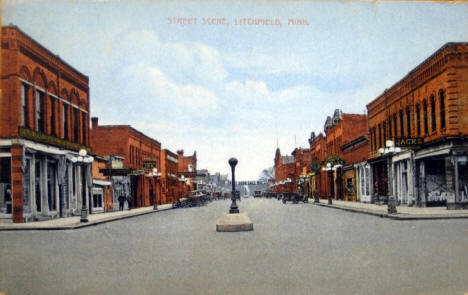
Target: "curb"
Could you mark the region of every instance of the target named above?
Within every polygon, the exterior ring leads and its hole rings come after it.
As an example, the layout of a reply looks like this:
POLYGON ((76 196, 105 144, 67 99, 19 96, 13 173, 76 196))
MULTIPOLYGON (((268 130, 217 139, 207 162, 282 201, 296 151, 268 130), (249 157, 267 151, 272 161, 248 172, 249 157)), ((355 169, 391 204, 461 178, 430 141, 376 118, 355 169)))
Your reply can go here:
POLYGON ((335 205, 331 205, 320 203, 311 203, 317 206, 325 207, 335 209, 351 212, 365 214, 379 217, 383 218, 387 218, 395 220, 431 220, 454 219, 468 219, 468 215, 454 215, 450 216, 440 215, 432 215, 424 216, 405 214, 392 214, 384 213, 373 211, 340 206, 335 205))
POLYGON ((95 226, 99 224, 107 223, 119 220, 145 215, 159 212, 174 209, 171 207, 167 208, 163 208, 161 209, 138 213, 130 215, 121 216, 115 217, 108 217, 110 218, 100 220, 83 223, 80 223, 72 225, 59 226, 41 227, 3 227, 2 228, 0 224, 0 231, 38 231, 61 230, 69 230, 78 229, 86 227, 95 226))

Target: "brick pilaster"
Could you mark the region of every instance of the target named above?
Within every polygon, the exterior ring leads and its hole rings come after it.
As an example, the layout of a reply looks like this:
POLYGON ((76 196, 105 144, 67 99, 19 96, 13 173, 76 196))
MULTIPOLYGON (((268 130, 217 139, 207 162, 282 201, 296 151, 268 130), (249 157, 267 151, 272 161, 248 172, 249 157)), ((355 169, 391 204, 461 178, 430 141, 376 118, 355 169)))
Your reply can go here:
POLYGON ((23 154, 21 145, 13 145, 11 148, 11 155, 12 163, 11 161, 12 171, 12 186, 13 218, 13 223, 20 223, 24 222, 23 213, 23 184, 22 161, 23 154))

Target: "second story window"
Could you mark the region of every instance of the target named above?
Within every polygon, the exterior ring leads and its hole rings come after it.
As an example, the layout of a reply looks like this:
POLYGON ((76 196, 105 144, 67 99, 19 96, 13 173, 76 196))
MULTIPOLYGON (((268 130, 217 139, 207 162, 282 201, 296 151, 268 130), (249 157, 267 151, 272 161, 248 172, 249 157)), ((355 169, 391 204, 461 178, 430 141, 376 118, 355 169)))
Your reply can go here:
POLYGON ((423 100, 423 112, 424 128, 424 133, 427 134, 428 132, 428 117, 427 104, 427 100, 423 100))
POLYGON ((432 131, 436 131, 436 116, 435 103, 435 99, 434 95, 431 95, 430 99, 431 109, 431 129, 432 131))
POLYGON ((410 108, 408 105, 406 108, 406 114, 407 130, 407 135, 410 136, 411 136, 411 119, 410 108))
POLYGON ((443 90, 440 90, 439 94, 440 112, 440 127, 441 129, 445 129, 446 128, 445 115, 445 94, 443 90))
POLYGON ((63 104, 62 107, 62 122, 63 138, 68 139, 68 119, 68 106, 65 104, 63 104))
POLYGON ((29 105, 29 96, 28 98, 29 91, 29 87, 26 83, 22 83, 21 86, 21 126, 25 127, 29 126, 29 117, 28 113, 29 105))
POLYGON ((399 111, 400 127, 400 136, 403 137, 404 135, 404 128, 403 115, 403 111, 401 110, 399 111))
POLYGON ((386 127, 386 123, 384 120, 382 124, 383 128, 383 143, 385 143, 387 138, 386 129, 387 125, 386 127))
POLYGON ((416 128, 417 134, 419 137, 421 133, 420 118, 420 105, 418 104, 416 104, 416 128))
POLYGON ((44 132, 44 125, 43 110, 44 98, 44 94, 41 90, 36 90, 36 97, 35 116, 35 130, 40 132, 44 132))
POLYGON ((389 138, 391 139, 393 138, 392 129, 392 122, 391 117, 388 117, 388 122, 389 134, 389 138))
POLYGON ((57 136, 56 127, 56 99, 52 97, 50 97, 51 107, 51 115, 50 119, 51 133, 52 135, 57 136))
POLYGON ((86 139, 87 141, 87 118, 86 113, 82 112, 82 144, 85 145, 87 144, 86 139))
POLYGON ((80 112, 78 108, 75 108, 74 111, 74 131, 74 142, 79 142, 80 136, 80 112))

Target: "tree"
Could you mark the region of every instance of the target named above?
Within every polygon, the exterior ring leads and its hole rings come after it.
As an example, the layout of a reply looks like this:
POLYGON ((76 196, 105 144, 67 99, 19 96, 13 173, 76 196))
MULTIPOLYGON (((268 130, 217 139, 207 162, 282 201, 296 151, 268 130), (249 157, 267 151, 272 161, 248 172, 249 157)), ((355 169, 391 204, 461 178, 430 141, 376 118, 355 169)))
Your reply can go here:
POLYGON ((275 179, 275 172, 274 167, 268 167, 270 168, 263 169, 259 177, 259 181, 263 181, 268 182, 268 180, 273 179, 275 179))

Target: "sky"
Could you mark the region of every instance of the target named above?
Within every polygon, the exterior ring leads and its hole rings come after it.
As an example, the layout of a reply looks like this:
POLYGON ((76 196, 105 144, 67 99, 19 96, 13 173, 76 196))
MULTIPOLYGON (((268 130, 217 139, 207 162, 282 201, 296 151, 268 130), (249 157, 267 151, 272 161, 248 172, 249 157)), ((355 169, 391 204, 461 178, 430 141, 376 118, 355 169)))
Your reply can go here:
POLYGON ((182 148, 187 156, 197 152, 198 169, 206 168, 211 172, 229 173, 228 158, 237 157, 236 180, 256 180, 263 169, 273 166, 276 148, 289 156, 295 147, 307 148, 310 132, 322 133, 325 120, 338 108, 347 113, 365 114, 367 104, 395 83, 447 42, 468 42, 468 3, 327 1, 125 1, 98 0, 52 1, 19 1, 5 0, 2 9, 3 25, 13 24, 84 74, 89 76, 91 117, 98 117, 100 124, 128 124, 160 142, 162 147, 174 152, 182 148))

